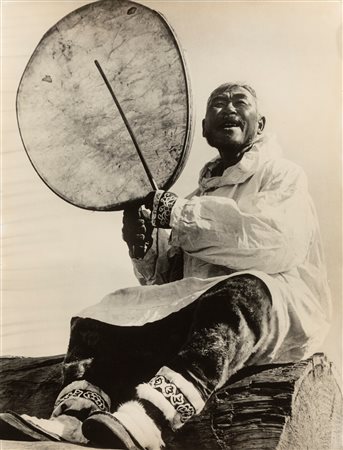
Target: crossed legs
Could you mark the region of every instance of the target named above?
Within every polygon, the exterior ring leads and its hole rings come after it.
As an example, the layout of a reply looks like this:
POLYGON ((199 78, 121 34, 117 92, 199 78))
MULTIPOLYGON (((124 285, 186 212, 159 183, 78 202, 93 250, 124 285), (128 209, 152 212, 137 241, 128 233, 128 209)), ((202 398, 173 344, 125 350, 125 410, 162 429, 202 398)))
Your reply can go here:
POLYGON ((199 414, 212 393, 224 385, 237 370, 256 361, 266 353, 273 336, 272 304, 269 292, 263 282, 252 275, 240 275, 228 279, 216 285, 187 307, 161 320, 138 327, 122 327, 110 325, 90 319, 76 318, 72 320, 70 342, 64 365, 64 386, 56 401, 52 419, 69 417, 78 424, 86 438, 98 444, 121 448, 137 447, 158 450, 163 444, 163 430, 167 426, 173 430, 180 428, 195 414, 199 414))

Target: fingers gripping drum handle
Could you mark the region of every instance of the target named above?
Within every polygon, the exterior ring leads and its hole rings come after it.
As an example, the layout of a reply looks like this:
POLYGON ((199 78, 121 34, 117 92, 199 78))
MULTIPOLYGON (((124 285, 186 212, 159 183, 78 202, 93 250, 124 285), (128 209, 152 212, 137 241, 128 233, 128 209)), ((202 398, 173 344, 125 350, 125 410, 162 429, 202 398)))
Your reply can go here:
POLYGON ((124 240, 128 245, 130 257, 138 259, 142 259, 150 248, 152 244, 152 232, 153 228, 149 217, 144 211, 142 207, 132 206, 124 210, 122 234, 124 240))

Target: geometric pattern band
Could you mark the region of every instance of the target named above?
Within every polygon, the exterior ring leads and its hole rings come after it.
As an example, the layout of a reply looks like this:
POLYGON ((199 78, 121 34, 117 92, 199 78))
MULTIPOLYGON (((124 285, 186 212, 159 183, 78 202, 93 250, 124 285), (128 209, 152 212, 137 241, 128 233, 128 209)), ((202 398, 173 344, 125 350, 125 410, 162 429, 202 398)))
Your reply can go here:
POLYGON ((181 423, 184 423, 190 419, 196 412, 195 408, 178 388, 174 383, 169 381, 162 375, 157 375, 148 382, 152 387, 158 391, 170 402, 173 407, 179 414, 181 423))
POLYGON ((109 406, 103 397, 97 393, 92 391, 80 389, 74 389, 56 400, 55 405, 56 408, 59 404, 70 398, 83 398, 91 401, 102 411, 109 411, 109 406))
POLYGON ((170 228, 169 222, 170 224, 171 213, 174 205, 177 199, 177 196, 171 192, 159 190, 155 192, 151 217, 151 222, 154 227, 163 228, 170 228))

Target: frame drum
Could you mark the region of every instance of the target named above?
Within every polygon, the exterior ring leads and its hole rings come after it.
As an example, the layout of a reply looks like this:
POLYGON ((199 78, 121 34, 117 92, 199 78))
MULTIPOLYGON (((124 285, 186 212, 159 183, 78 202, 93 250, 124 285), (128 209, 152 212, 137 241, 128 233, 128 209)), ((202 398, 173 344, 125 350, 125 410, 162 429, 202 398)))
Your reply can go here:
POLYGON ((160 189, 168 189, 177 179, 185 163, 190 147, 192 123, 189 83, 183 57, 174 33, 160 14, 142 5, 125 0, 102 0, 77 9, 62 19, 44 35, 27 64, 18 89, 17 98, 17 117, 22 141, 31 162, 37 173, 50 189, 63 199, 76 206, 92 210, 121 210, 131 203, 142 200, 152 189, 136 150, 117 108, 93 61, 98 60, 123 110, 156 183, 160 189))

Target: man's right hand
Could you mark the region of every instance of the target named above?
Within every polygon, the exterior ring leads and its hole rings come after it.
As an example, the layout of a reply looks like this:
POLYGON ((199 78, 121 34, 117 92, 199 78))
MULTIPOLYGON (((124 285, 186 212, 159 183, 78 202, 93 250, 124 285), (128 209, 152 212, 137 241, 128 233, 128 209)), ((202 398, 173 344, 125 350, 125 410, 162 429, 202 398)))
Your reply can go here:
POLYGON ((129 250, 130 258, 142 259, 150 248, 153 242, 152 235, 153 228, 149 216, 144 214, 144 210, 140 207, 133 206, 124 210, 123 219, 122 238, 127 243, 129 250))

